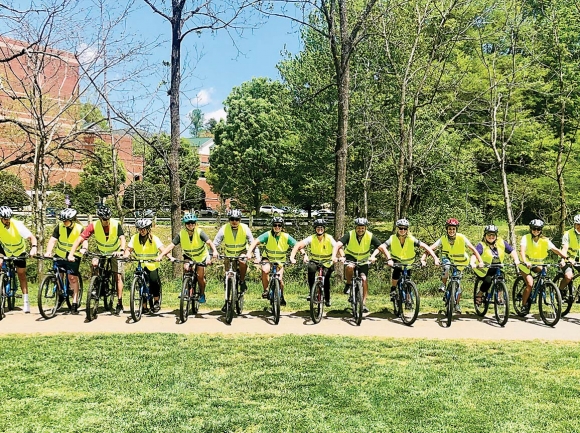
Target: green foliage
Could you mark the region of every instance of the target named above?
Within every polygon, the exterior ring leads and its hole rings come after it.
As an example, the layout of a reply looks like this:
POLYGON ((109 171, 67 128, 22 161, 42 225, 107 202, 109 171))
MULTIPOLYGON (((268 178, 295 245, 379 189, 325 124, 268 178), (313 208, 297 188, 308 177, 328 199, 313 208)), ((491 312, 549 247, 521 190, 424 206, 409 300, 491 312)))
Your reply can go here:
POLYGON ((102 113, 100 108, 90 103, 81 103, 80 106, 80 117, 84 122, 86 127, 93 129, 99 128, 103 130, 109 130, 108 124, 107 120, 102 113))
POLYGON ((13 208, 20 208, 29 205, 30 201, 29 196, 28 196, 21 180, 18 176, 6 171, 0 171, 0 184, 3 188, 0 188, 0 203, 5 206, 9 206, 13 208))
POLYGON ((189 119, 191 123, 189 130, 192 137, 198 137, 200 133, 203 129, 203 112, 198 108, 192 110, 188 115, 189 119))

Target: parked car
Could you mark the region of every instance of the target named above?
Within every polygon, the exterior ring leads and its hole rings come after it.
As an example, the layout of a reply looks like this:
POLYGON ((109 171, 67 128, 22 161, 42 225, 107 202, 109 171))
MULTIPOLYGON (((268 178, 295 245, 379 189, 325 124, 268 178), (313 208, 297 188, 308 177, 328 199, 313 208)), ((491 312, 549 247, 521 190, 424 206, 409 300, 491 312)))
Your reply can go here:
MULTIPOLYGON (((325 209, 321 209, 317 211, 316 212, 316 216, 323 218, 334 218, 335 214, 336 213, 331 210, 325 209)), ((313 214, 314 216, 314 211, 313 214)))
POLYGON ((198 215, 202 217, 212 217, 217 215, 218 213, 216 210, 209 208, 205 209, 202 209, 197 212, 198 215))
POLYGON ((260 207, 259 212, 264 214, 275 215, 282 215, 284 214, 284 210, 275 206, 269 205, 264 205, 260 207))

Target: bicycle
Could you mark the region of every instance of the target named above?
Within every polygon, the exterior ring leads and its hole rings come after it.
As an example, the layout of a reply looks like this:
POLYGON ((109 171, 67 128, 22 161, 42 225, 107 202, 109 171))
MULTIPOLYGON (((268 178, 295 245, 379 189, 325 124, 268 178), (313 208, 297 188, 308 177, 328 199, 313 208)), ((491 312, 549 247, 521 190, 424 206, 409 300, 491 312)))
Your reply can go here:
POLYGON ((362 266, 371 263, 368 261, 361 262, 355 261, 344 261, 345 265, 354 265, 351 291, 349 301, 351 304, 352 312, 354 320, 357 326, 360 326, 362 320, 363 310, 363 285, 362 278, 360 274, 360 266, 362 266))
POLYGON ((199 310, 199 301, 201 294, 199 289, 197 272, 198 266, 206 266, 206 264, 190 260, 182 260, 174 259, 173 262, 182 263, 186 263, 189 265, 187 271, 183 273, 182 284, 182 288, 180 298, 179 318, 181 323, 185 323, 188 319, 189 313, 196 314, 199 310))
POLYGON ((289 263, 283 263, 266 261, 262 261, 258 263, 261 265, 270 264, 269 280, 268 289, 268 298, 270 302, 271 307, 274 318, 274 324, 278 325, 280 318, 280 304, 282 295, 281 288, 280 277, 278 273, 278 268, 289 263))
POLYGON ((113 256, 104 254, 88 253, 90 256, 98 258, 98 264, 96 268, 96 274, 92 276, 89 286, 86 304, 86 317, 89 322, 97 318, 99 301, 102 296, 105 311, 114 311, 114 301, 117 295, 117 285, 116 276, 112 271, 111 260, 113 256))
MULTIPOLYGON (((541 320, 547 325, 552 327, 557 324, 561 316, 562 298, 558 288, 547 276, 547 268, 559 265, 547 264, 532 264, 532 267, 540 266, 542 270, 533 277, 534 282, 532 286, 532 290, 527 302, 527 311, 537 299, 541 320)), ((522 306, 523 292, 526 286, 523 278, 520 274, 515 280, 512 291, 512 297, 515 311, 518 316, 525 317, 527 313, 522 306)))
MULTIPOLYGON (((239 261, 244 259, 243 257, 235 256, 220 256, 221 259, 229 259, 229 269, 225 272, 224 281, 225 313, 225 320, 227 324, 231 324, 235 311, 236 315, 241 315, 243 310, 245 292, 240 289, 240 275, 238 265, 239 261)), ((279 306, 278 308, 278 321, 279 319, 279 306)))
POLYGON ((316 270, 315 279, 310 289, 310 315, 313 323, 317 324, 322 320, 325 299, 324 296, 324 284, 326 276, 326 268, 323 262, 312 260, 308 262, 316 265, 316 270))
POLYGON ((26 257, 2 257, 3 261, 2 267, 0 270, 0 321, 5 317, 5 308, 7 307, 8 311, 15 309, 15 303, 16 293, 18 289, 18 283, 17 272, 14 264, 14 260, 23 259, 26 257))
MULTIPOLYGON (((142 263, 143 261, 139 259, 126 259, 123 261, 130 261, 137 262, 130 291, 130 310, 131 316, 134 322, 140 321, 143 311, 143 304, 150 304, 153 300, 153 296, 150 292, 150 290, 142 263)), ((159 306, 161 306, 162 300, 162 287, 160 283, 159 294, 159 306)))
POLYGON ((462 272, 458 269, 458 265, 452 264, 442 265, 445 266, 450 266, 450 272, 449 279, 444 292, 443 299, 445 306, 444 314, 446 327, 450 327, 452 320, 454 310, 460 295, 462 293, 461 284, 462 272))
MULTIPOLYGON (((57 264, 58 261, 63 261, 64 259, 57 257, 53 257, 35 256, 40 260, 49 260, 53 262, 52 267, 48 270, 39 287, 38 296, 38 306, 41 316, 46 319, 54 317, 64 301, 71 312, 72 310, 72 299, 73 292, 70 288, 68 276, 69 272, 63 267, 57 264)), ((79 273, 78 278, 79 289, 78 287, 77 305, 81 305, 83 292, 83 284, 81 275, 79 273)))
MULTIPOLYGON (((574 284, 575 279, 580 276, 580 272, 574 272, 573 277, 564 290, 560 290, 561 292, 562 306, 561 317, 565 317, 570 311, 574 303, 580 303, 580 290, 574 284)), ((559 288, 560 286, 559 284, 564 275, 562 271, 559 271, 553 280, 554 284, 559 288)), ((580 263, 576 262, 571 264, 575 270, 580 264, 580 263)))
POLYGON ((395 297, 392 299, 393 305, 393 312, 395 316, 400 317, 405 325, 410 326, 415 322, 418 316, 420 305, 420 296, 418 290, 409 273, 409 268, 419 268, 423 266, 419 263, 408 264, 394 263, 392 267, 401 269, 401 275, 398 281, 395 297))
POLYGON ((511 265, 497 264, 492 264, 485 267, 495 269, 490 287, 482 296, 478 296, 483 279, 476 278, 474 286, 474 306, 476 314, 481 317, 485 316, 488 310, 490 302, 493 302, 494 308, 494 315, 499 326, 503 327, 507 323, 509 315, 509 295, 505 280, 504 274, 501 269, 511 265), (480 301, 477 301, 478 297, 480 301))

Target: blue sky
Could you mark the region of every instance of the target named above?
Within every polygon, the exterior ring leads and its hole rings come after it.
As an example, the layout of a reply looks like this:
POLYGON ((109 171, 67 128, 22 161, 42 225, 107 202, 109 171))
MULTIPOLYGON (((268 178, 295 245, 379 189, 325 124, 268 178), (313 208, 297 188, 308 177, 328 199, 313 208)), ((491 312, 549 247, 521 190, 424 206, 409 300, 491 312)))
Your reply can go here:
MULTIPOLYGON (((244 30, 241 38, 232 32, 231 37, 224 31, 217 32, 217 34, 205 33, 201 35, 190 34, 186 37, 182 46, 182 58, 186 57, 195 68, 183 77, 182 88, 187 94, 187 99, 182 95, 180 108, 182 117, 197 106, 204 112, 206 120, 211 117, 218 118, 225 117, 223 102, 233 88, 254 77, 269 77, 273 79, 280 79, 276 65, 282 58, 281 51, 286 50, 294 54, 299 52, 301 45, 298 27, 289 20, 280 18, 270 18, 266 23, 254 29, 244 30), (201 55, 201 61, 193 60, 201 55), (232 37, 235 38, 236 47, 232 41, 232 37)), ((170 57, 169 30, 169 23, 151 11, 145 4, 132 18, 132 23, 142 29, 149 29, 143 35, 150 39, 160 36, 167 41, 162 47, 152 52, 151 61, 159 64, 170 57)), ((159 78, 152 78, 151 86, 155 86, 159 78)), ((164 100, 168 107, 168 97, 164 100)), ((183 136, 189 135, 186 131, 183 136)))

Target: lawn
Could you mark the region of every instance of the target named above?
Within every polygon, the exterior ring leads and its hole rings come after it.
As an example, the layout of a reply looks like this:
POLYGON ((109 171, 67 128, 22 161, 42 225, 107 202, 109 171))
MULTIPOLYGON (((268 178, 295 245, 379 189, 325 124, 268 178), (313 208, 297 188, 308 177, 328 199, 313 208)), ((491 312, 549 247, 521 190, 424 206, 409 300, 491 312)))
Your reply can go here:
POLYGON ((155 334, 118 335, 1 337, 3 411, 1 430, 8 432, 253 432, 514 432, 531 431, 556 432, 580 430, 580 421, 575 415, 580 411, 578 362, 580 346, 567 343, 467 342, 298 336, 268 337, 155 334))

